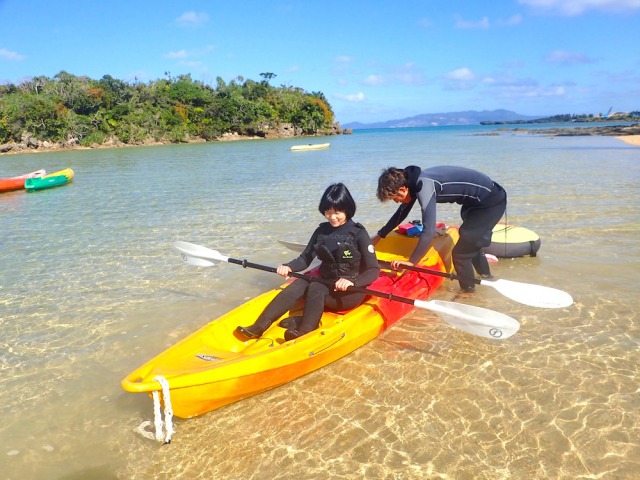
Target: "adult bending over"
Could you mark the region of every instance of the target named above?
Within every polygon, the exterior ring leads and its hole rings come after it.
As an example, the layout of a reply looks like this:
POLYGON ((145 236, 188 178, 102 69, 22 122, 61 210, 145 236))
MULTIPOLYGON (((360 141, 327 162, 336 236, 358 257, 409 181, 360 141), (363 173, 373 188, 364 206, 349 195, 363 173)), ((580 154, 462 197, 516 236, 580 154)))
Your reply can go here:
POLYGON ((485 174, 468 168, 452 166, 437 166, 425 169, 413 165, 402 169, 391 167, 383 171, 378 181, 377 196, 380 201, 392 200, 401 205, 387 223, 372 240, 374 245, 404 221, 417 200, 421 208, 423 229, 418 242, 408 262, 398 261, 391 262, 394 268, 399 268, 402 264, 413 265, 425 255, 436 233, 436 203, 457 203, 462 205, 461 212, 462 223, 459 229, 460 237, 452 252, 454 266, 457 274, 464 279, 459 280, 461 289, 465 292, 474 292, 474 269, 484 278, 491 278, 490 269, 482 248, 490 245, 493 228, 505 213, 507 202, 507 195, 504 189, 485 174))
POLYGON ((317 256, 320 260, 320 277, 328 282, 310 281, 298 278, 280 292, 265 309, 253 325, 246 327, 238 326, 236 332, 242 337, 251 339, 260 337, 273 322, 289 310, 299 299, 304 298, 304 310, 301 322, 292 321, 280 323, 287 329, 284 335, 285 340, 293 339, 317 329, 324 310, 337 311, 352 309, 362 303, 366 295, 362 293, 348 291, 349 286, 366 287, 378 278, 380 271, 372 242, 364 227, 352 220, 356 210, 356 205, 347 187, 340 182, 327 187, 319 203, 319 211, 328 219, 315 230, 305 249, 298 258, 277 267, 277 273, 286 278, 292 272, 296 272, 306 269, 317 256))

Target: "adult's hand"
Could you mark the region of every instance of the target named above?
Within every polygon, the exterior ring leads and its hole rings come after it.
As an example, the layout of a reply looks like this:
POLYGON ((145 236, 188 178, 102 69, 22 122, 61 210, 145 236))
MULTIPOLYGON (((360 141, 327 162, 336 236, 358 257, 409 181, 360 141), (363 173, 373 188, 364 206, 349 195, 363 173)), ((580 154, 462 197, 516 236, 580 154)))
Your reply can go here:
POLYGON ((276 270, 278 274, 286 278, 289 278, 289 275, 292 271, 290 267, 286 265, 279 265, 276 270))
POLYGON ((403 265, 407 266, 411 266, 415 265, 411 262, 407 261, 396 260, 392 260, 394 261, 391 261, 391 265, 392 269, 397 270, 401 270, 403 265))
POLYGON ((334 288, 338 291, 346 291, 349 287, 354 285, 354 283, 347 279, 341 278, 336 281, 334 288))

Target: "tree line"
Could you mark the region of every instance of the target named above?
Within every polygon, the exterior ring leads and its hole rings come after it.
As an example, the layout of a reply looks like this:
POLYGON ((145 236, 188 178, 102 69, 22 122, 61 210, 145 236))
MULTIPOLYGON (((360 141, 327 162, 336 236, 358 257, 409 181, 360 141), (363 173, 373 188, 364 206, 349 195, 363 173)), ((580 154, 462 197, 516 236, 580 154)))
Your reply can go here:
POLYGON ((227 83, 218 76, 215 87, 192 79, 189 74, 174 77, 165 71, 165 77, 148 83, 128 82, 106 75, 97 80, 62 71, 51 78, 44 76, 34 77, 16 85, 11 83, 0 85, 0 144, 21 141, 26 133, 41 141, 62 142, 76 142, 82 145, 100 144, 113 139, 126 144, 139 144, 149 140, 183 142, 195 137, 211 141, 226 133, 264 136, 265 132, 285 123, 291 125, 302 134, 313 134, 332 125, 334 121, 334 114, 328 101, 321 92, 309 93, 300 88, 282 85, 276 88, 268 82, 277 76, 269 72, 260 74, 262 81, 246 80, 240 76, 227 83))

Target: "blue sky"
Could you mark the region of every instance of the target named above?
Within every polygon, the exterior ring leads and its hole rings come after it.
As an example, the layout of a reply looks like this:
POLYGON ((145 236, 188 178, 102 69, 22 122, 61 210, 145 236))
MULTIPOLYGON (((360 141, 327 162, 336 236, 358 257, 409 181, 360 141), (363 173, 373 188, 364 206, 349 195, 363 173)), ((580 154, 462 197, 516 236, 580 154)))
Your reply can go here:
POLYGON ((488 1, 450 0, 367 0, 245 0, 241 1, 93 0, 0 0, 0 83, 18 83, 33 76, 53 76, 61 71, 98 79, 107 74, 123 80, 147 82, 170 75, 191 74, 192 78, 215 85, 218 76, 227 82, 239 76, 261 81, 260 73, 276 73, 271 85, 288 85, 325 93, 340 123, 382 121, 429 113, 506 108, 525 115, 582 114, 640 110, 640 0, 496 0, 488 1))

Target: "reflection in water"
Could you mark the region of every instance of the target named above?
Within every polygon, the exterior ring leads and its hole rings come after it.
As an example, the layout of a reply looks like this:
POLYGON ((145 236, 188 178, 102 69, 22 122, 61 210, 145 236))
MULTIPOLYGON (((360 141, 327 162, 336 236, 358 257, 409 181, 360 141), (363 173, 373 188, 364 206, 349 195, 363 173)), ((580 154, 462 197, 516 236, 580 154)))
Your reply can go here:
MULTIPOLYGON (((636 285, 640 263, 638 199, 639 149, 622 149, 610 138, 554 138, 516 135, 473 136, 474 128, 363 133, 332 139, 332 148, 303 156, 291 154, 289 141, 247 142, 24 155, 2 158, 6 173, 71 166, 77 174, 72 184, 40 193, 17 192, 0 196, 0 412, 0 478, 231 478, 408 478, 634 478, 640 466, 637 364, 640 338, 636 285), (134 433, 136 426, 153 416, 149 396, 124 393, 118 383, 131 370, 217 316, 279 283, 278 276, 232 268, 186 269, 170 248, 174 240, 194 241, 233 256, 274 266, 295 256, 276 240, 303 241, 322 219, 314 202, 330 182, 345 181, 358 203, 358 220, 374 232, 395 208, 375 200, 376 177, 384 166, 454 164, 485 170, 509 191, 508 221, 536 230, 543 240, 538 257, 502 260, 491 268, 498 277, 561 288, 571 293, 576 303, 567 309, 543 310, 516 304, 490 288, 479 288, 473 298, 458 300, 519 318, 523 328, 506 342, 492 342, 449 327, 428 311, 416 311, 377 339, 342 360, 287 385, 191 420, 177 420, 172 444, 162 447, 134 433)), ((450 301, 456 297, 457 283, 447 281, 436 297, 450 301)), ((440 206, 442 221, 459 224, 457 207, 440 206)))

